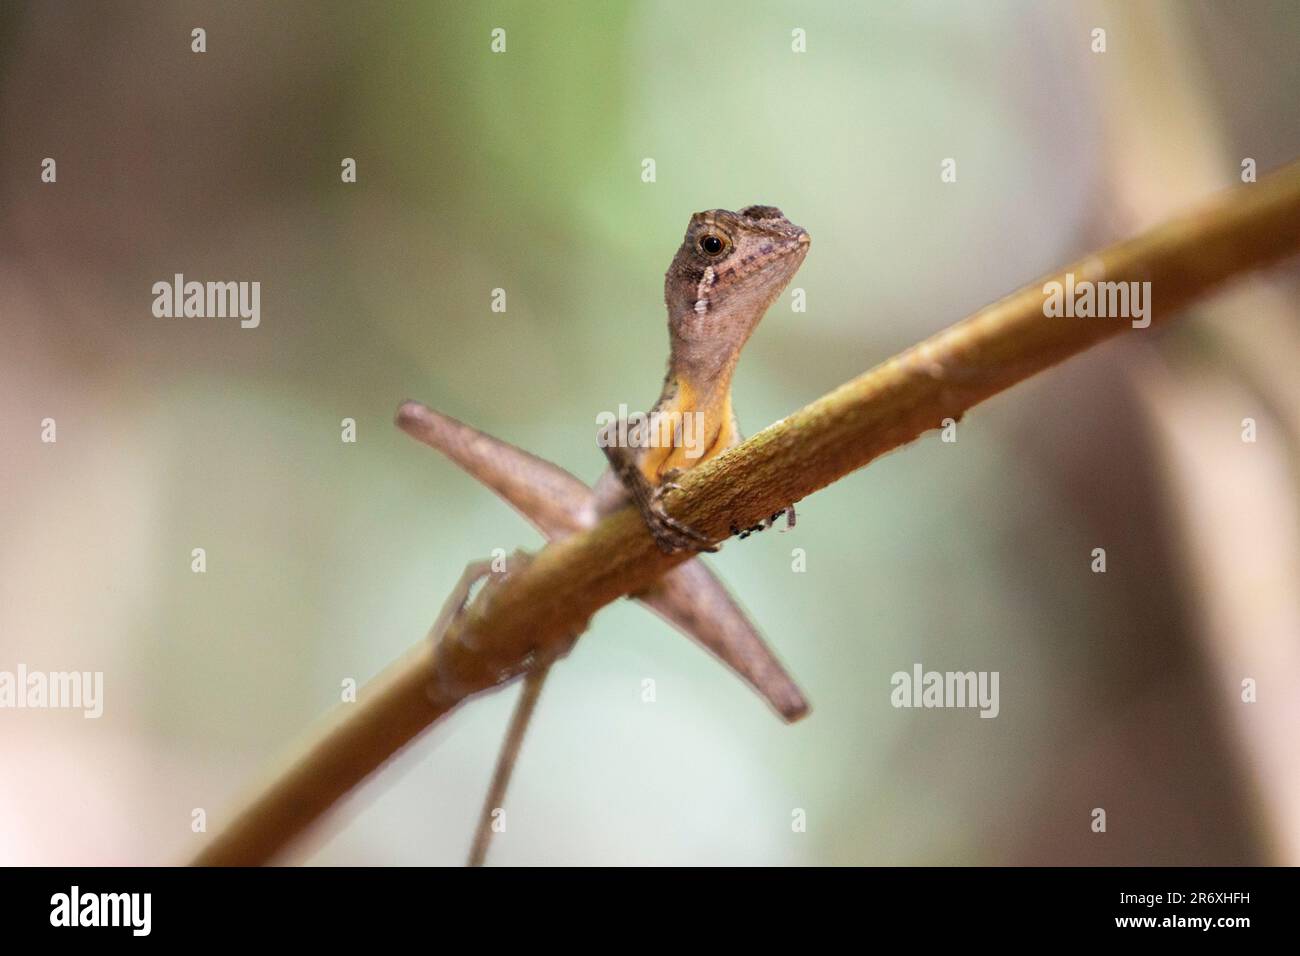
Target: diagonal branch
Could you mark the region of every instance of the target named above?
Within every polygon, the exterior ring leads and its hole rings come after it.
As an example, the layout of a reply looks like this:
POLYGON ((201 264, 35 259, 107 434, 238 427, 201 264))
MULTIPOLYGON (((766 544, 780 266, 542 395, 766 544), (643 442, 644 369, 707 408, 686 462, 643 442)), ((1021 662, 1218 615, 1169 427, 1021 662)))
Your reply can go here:
MULTIPOLYGON (((852 380, 723 455, 688 472, 667 502, 672 513, 717 541, 810 494, 1018 382, 1131 327, 1128 319, 1045 317, 1044 281, 1077 281, 1150 282, 1151 318, 1156 325, 1230 278, 1300 251, 1300 161, 1258 182, 1226 192, 1198 210, 1089 257, 1053 277, 1029 285, 852 380)), ((660 554, 634 509, 625 508, 591 529, 552 544, 489 585, 452 623, 435 649, 428 641, 362 691, 361 699, 197 857, 196 864, 257 864, 266 862, 341 797, 424 729, 470 696, 499 684, 502 674, 519 674, 531 660, 562 654, 598 609, 625 594, 638 593, 690 554, 660 554)))

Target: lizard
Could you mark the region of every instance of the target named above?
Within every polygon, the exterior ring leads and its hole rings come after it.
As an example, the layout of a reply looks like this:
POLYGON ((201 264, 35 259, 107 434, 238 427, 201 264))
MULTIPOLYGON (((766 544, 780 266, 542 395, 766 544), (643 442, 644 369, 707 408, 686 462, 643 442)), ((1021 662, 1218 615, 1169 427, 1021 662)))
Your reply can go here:
POLYGON ((670 337, 669 364, 661 394, 648 416, 650 423, 620 442, 619 436, 629 434, 624 422, 610 423, 597 437, 611 467, 596 484, 597 511, 603 515, 623 506, 630 497, 640 511, 662 552, 708 549, 701 534, 668 515, 661 502, 664 493, 677 487, 675 480, 681 473, 739 444, 742 438, 731 401, 731 382, 742 348, 773 301, 782 292, 803 261, 811 242, 807 232, 792 223, 776 207, 755 205, 736 213, 719 209, 695 214, 664 278, 670 337), (687 415, 698 423, 693 448, 684 441, 687 415))
MULTIPOLYGON (((705 536, 668 514, 662 500, 683 473, 739 444, 742 438, 731 401, 731 382, 744 344, 801 265, 810 247, 810 235, 772 206, 752 205, 735 212, 719 208, 694 214, 665 276, 664 293, 670 340, 668 367, 659 399, 647 417, 631 429, 625 420, 608 421, 596 436, 610 466, 591 488, 562 468, 411 400, 398 407, 397 424, 411 435, 437 449, 516 508, 551 541, 593 526, 603 517, 631 503, 638 508, 659 549, 663 552, 716 550, 705 536)), ((755 688, 789 722, 807 714, 807 701, 726 589, 705 565, 693 559, 673 569, 646 591, 634 597, 706 647, 755 688)), ((477 827, 470 858, 471 866, 483 863, 491 833, 491 816, 503 801, 511 770, 552 661, 539 661, 527 674, 477 827)), ((487 573, 487 565, 471 565, 457 589, 462 607, 476 578, 487 573)), ((739 532, 743 537, 776 521, 781 511, 759 526, 739 532)), ((793 504, 783 511, 793 526, 793 504)))

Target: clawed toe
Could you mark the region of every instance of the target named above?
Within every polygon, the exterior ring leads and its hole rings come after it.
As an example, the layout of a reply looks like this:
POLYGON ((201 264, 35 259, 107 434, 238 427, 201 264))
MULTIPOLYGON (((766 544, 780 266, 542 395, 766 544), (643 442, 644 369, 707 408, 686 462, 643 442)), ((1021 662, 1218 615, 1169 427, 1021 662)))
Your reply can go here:
POLYGON ((718 549, 710 543, 709 538, 690 526, 668 515, 663 508, 657 494, 646 517, 647 524, 660 550, 666 554, 670 554, 685 550, 700 552, 714 552, 718 549))
POLYGON ((733 522, 730 527, 730 533, 737 536, 742 540, 755 533, 763 531, 774 526, 778 519, 785 514, 787 531, 795 526, 795 507, 791 505, 776 512, 754 525, 747 528, 740 528, 733 522))

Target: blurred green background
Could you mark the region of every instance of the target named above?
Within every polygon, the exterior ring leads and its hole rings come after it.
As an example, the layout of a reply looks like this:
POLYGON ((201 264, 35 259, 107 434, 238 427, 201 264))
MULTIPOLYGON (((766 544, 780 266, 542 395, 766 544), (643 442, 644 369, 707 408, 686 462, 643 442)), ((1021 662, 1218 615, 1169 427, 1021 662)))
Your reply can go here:
MULTIPOLYGON (((747 348, 734 388, 742 427, 750 434, 937 329, 1155 215, 1129 201, 1201 162, 1213 171, 1168 206, 1237 182, 1241 156, 1267 169, 1300 155, 1300 7, 1291 2, 1161 3, 1126 3, 7 3, 0 15, 0 668, 104 670, 105 715, 0 710, 0 863, 152 863, 182 860, 207 838, 190 830, 195 807, 213 830, 339 700, 341 680, 370 678, 423 635, 464 563, 498 548, 539 547, 539 536, 489 492, 390 425, 398 401, 411 396, 594 479, 604 463, 593 439, 597 412, 653 403, 667 352, 661 277, 694 210, 773 203, 814 237, 795 286, 807 290, 807 313, 779 299, 747 348), (261 281, 261 323, 152 317, 150 285, 180 272, 193 279, 261 281), (1217 142, 1185 137, 1131 69, 1189 70, 1184 92, 1217 142), (58 444, 38 441, 44 417, 58 420, 58 444), (57 184, 39 181, 45 156, 58 160, 57 184), (357 159, 358 182, 340 182, 342 158, 357 159), (343 417, 359 423, 356 444, 339 441, 343 417), (1109 30, 1106 54, 1089 49, 1095 26, 1109 30), (191 53, 191 28, 207 30, 207 53, 191 53), (193 547, 207 549, 207 573, 190 572, 193 547), (490 52, 492 28, 507 30, 506 53, 490 52), (946 157, 958 161, 957 183, 939 182, 946 157), (506 289, 507 312, 490 311, 491 289, 506 289), (791 51, 792 29, 806 30, 807 53, 791 51)), ((1295 726, 1236 718, 1239 667, 1218 652, 1190 577, 1176 489, 1134 383, 1134 362, 1157 361, 1173 382, 1196 382, 1196 361, 1235 382, 1248 362, 1213 345, 1210 315, 1133 342, 1117 342, 976 409, 950 446, 933 435, 802 502, 794 533, 757 535, 710 558, 813 699, 813 716, 790 728, 695 646, 628 601, 608 608, 548 683, 516 773, 494 863, 1296 863, 1295 764, 1249 742, 1295 726), (919 662, 928 669, 1000 671, 1001 714, 893 709, 889 675, 919 662), (1108 833, 1090 831, 1092 808, 1107 808, 1108 833), (1088 570, 1097 546, 1108 549, 1108 573, 1088 570), (807 573, 791 573, 793 547, 807 550, 807 573), (792 809, 807 811, 807 833, 791 832, 792 809), (645 677, 657 681, 657 703, 640 700, 645 677)), ((375 777, 290 859, 311 863, 416 864, 462 861, 515 689, 467 705, 375 777)), ((1263 324, 1247 348, 1283 356, 1294 340, 1263 324)), ((1222 407, 1222 428, 1269 409, 1253 379, 1253 405, 1222 407)), ((1294 483, 1284 482, 1269 515, 1294 514, 1294 483)), ((1271 277, 1294 304, 1295 264, 1271 277)))

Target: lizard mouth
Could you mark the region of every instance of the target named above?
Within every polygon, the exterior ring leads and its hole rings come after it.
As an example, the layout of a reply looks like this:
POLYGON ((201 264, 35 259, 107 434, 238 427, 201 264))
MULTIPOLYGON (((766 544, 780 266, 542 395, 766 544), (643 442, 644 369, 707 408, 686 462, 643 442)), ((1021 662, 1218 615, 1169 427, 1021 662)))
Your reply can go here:
MULTIPOLYGON (((792 242, 786 240, 747 257, 717 272, 715 282, 720 286, 733 286, 751 276, 769 271, 776 262, 786 260, 796 255, 801 258, 808 248, 808 241, 804 238, 792 242)), ((787 268, 783 263, 778 269, 784 272, 787 268)))

